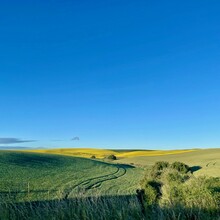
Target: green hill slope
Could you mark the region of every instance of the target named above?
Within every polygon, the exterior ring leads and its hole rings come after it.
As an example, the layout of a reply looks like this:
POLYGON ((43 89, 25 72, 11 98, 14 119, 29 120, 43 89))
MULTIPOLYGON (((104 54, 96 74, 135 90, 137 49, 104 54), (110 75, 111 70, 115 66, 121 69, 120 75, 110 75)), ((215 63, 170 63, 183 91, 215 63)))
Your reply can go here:
POLYGON ((30 201, 58 199, 69 198, 73 197, 78 193, 83 193, 92 194, 96 193, 111 194, 117 193, 121 190, 122 194, 126 194, 128 190, 135 186, 136 187, 137 178, 133 178, 133 181, 129 181, 130 177, 136 176, 136 172, 129 166, 105 163, 100 161, 93 160, 82 158, 46 154, 28 153, 5 151, 0 151, 0 196, 6 201, 10 200, 17 201, 30 201))

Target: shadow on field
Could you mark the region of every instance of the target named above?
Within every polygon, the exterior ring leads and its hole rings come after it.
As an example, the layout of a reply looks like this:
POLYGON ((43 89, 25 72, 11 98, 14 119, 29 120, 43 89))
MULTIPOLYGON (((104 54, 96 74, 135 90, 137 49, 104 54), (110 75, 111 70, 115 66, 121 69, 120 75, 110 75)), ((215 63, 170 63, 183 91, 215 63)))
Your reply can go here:
POLYGON ((30 205, 35 208, 38 207, 43 207, 46 205, 52 206, 58 204, 62 205, 67 204, 76 204, 80 202, 82 202, 82 205, 85 201, 87 204, 87 202, 91 204, 95 202, 118 201, 126 201, 133 200, 133 198, 136 202, 137 197, 134 193, 134 195, 119 195, 113 196, 115 195, 91 196, 86 196, 82 194, 82 195, 77 196, 76 198, 62 199, 48 200, 44 200, 28 202, 21 202, 15 203, 17 207, 25 205, 26 206, 30 205))
POLYGON ((73 163, 84 162, 89 162, 97 164, 120 167, 125 169, 134 168, 134 166, 129 166, 129 165, 113 163, 100 160, 92 160, 88 158, 79 157, 75 157, 64 155, 46 154, 36 153, 24 152, 20 152, 4 151, 0 156, 0 163, 8 165, 13 165, 21 167, 39 168, 43 169, 44 168, 51 168, 65 166, 68 164, 68 166, 71 166, 75 164, 73 163))
POLYGON ((13 190, 15 191, 7 191, 9 192, 5 191, 0 191, 0 196, 6 196, 8 197, 20 194, 23 194, 28 195, 28 193, 49 193, 47 192, 51 193, 55 193, 59 191, 57 190, 34 190, 26 191, 28 190, 24 191, 25 190, 21 191, 17 191, 13 190))
POLYGON ((203 168, 200 166, 193 166, 191 167, 190 168, 191 172, 193 173, 203 168))
POLYGON ((51 155, 46 155, 29 153, 11 152, 5 152, 4 155, 5 156, 1 158, 4 160, 2 162, 0 157, 0 162, 13 165, 25 167, 33 167, 31 168, 38 167, 42 167, 42 165, 46 166, 47 168, 51 166, 52 167, 61 165, 63 162, 64 161, 57 156, 51 155))
POLYGON ((35 219, 41 220, 46 219, 51 219, 55 220, 62 219, 71 219, 108 220, 128 219, 133 220, 162 219, 167 220, 182 219, 186 220, 191 219, 202 219, 211 220, 218 219, 218 213, 212 213, 212 210, 198 209, 197 207, 189 208, 176 204, 172 207, 164 208, 157 206, 151 208, 147 208, 143 211, 140 203, 136 195, 120 195, 116 196, 97 196, 91 197, 79 196, 76 198, 61 200, 41 201, 18 203, 11 203, 7 204, 0 201, 0 219, 20 220, 35 219))

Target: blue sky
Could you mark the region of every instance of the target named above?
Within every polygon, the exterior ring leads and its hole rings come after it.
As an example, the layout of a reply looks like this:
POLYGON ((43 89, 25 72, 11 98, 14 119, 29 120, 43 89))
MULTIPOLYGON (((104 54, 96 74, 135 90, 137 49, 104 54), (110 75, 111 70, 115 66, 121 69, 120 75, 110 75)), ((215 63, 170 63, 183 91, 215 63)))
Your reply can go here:
POLYGON ((219 1, 95 1, 24 1, 0 1, 0 146, 63 147, 131 148, 162 149, 205 147, 220 147, 220 26, 219 1))

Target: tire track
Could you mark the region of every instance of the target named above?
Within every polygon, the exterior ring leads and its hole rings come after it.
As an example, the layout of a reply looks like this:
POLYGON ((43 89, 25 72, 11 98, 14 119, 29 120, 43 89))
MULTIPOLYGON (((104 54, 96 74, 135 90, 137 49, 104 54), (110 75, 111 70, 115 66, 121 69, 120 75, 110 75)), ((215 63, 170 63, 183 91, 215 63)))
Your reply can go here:
MULTIPOLYGON (((84 180, 74 185, 70 188, 68 190, 64 191, 64 195, 65 193, 64 199, 67 199, 71 192, 78 187, 82 186, 80 185, 85 185, 89 183, 94 180, 107 177, 113 175, 117 174, 119 171, 119 167, 117 167, 116 171, 112 173, 104 175, 91 178, 84 180)), ((69 182, 64 185, 66 185, 71 183, 73 181, 69 181, 69 182)))
MULTIPOLYGON (((119 169, 119 167, 117 167, 116 171, 112 173, 104 175, 91 178, 84 180, 78 183, 71 187, 71 189, 73 189, 81 185, 85 185, 91 181, 97 179, 98 178, 102 178, 110 176, 108 175, 113 175, 118 173, 119 169)), ((67 185, 69 184, 74 181, 72 180, 64 184, 67 185)))
POLYGON ((119 167, 121 168, 118 168, 122 170, 122 174, 118 175, 120 176, 115 176, 115 175, 110 178, 98 181, 96 183, 92 184, 87 187, 86 186, 86 190, 100 187, 103 182, 110 181, 114 179, 120 178, 121 177, 125 175, 127 171, 125 168, 119 167))
POLYGON ((206 167, 213 166, 215 166, 217 162, 212 163, 214 162, 210 162, 206 164, 206 167))
POLYGON ((65 194, 64 199, 68 199, 68 198, 73 190, 77 188, 87 191, 88 190, 100 187, 103 182, 110 181, 114 179, 120 178, 121 177, 125 175, 127 171, 125 168, 119 165, 117 165, 117 170, 115 172, 108 174, 92 178, 87 179, 75 185, 66 191, 65 190, 65 194))
POLYGON ((211 162, 210 162, 206 164, 206 168, 207 167, 209 166, 211 162))

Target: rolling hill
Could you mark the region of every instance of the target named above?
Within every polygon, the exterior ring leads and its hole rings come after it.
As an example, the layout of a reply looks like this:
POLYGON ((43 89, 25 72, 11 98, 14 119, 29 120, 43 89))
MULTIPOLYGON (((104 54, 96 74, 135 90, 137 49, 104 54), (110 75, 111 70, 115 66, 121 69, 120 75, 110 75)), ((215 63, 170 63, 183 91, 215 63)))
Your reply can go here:
POLYGON ((135 190, 135 188, 138 183, 138 178, 132 178, 142 172, 141 170, 128 165, 112 164, 100 161, 83 158, 72 157, 59 155, 44 154, 25 152, 0 151, 0 195, 4 200, 23 201, 31 201, 70 198, 79 193, 88 194, 95 194, 98 192, 101 194, 128 194, 135 190))
POLYGON ((198 149, 176 150, 114 150, 102 149, 80 148, 63 149, 53 149, 33 150, 29 152, 47 153, 72 156, 89 158, 94 155, 96 158, 103 159, 107 156, 113 154, 118 158, 117 163, 122 163, 134 165, 140 167, 144 167, 153 165, 157 161, 163 160, 169 162, 180 161, 185 163, 190 166, 195 167, 196 171, 195 174, 197 175, 220 176, 220 148, 214 149, 198 149))

